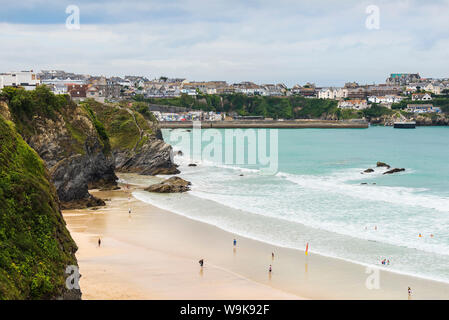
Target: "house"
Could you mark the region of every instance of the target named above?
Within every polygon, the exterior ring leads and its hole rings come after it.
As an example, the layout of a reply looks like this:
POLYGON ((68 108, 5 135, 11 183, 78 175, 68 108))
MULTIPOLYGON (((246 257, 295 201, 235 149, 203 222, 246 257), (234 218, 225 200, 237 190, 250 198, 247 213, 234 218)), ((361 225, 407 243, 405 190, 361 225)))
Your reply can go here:
POLYGON ((262 87, 254 83, 250 82, 242 82, 240 83, 234 84, 232 85, 237 93, 242 93, 248 95, 265 95, 265 89, 262 87))
POLYGON ((366 88, 360 87, 356 88, 348 88, 347 95, 348 98, 353 99, 366 99, 367 95, 368 95, 367 92, 366 88))
POLYGON ((105 101, 105 92, 97 87, 98 86, 90 86, 87 90, 86 96, 87 98, 91 98, 99 102, 104 103, 105 101))
POLYGON ((379 84, 377 85, 372 85, 367 87, 366 90, 367 96, 377 96, 398 95, 402 92, 402 88, 399 86, 393 85, 379 84))
POLYGON ((348 89, 346 88, 322 88, 318 93, 318 98, 323 99, 343 99, 348 97, 348 89))
POLYGON ((41 84, 48 86, 53 93, 56 94, 68 94, 67 87, 70 84, 79 84, 77 85, 86 84, 87 83, 83 80, 79 79, 73 79, 69 78, 65 79, 59 78, 51 78, 47 79, 41 80, 41 84))
POLYGON ((433 99, 429 93, 413 93, 412 96, 412 101, 428 101, 433 99))
POLYGON ((384 96, 370 96, 367 98, 369 102, 373 103, 388 104, 398 103, 404 99, 404 97, 393 95, 388 95, 384 96))
POLYGON ((360 110, 368 108, 368 105, 366 100, 360 99, 353 99, 351 100, 340 100, 338 104, 338 107, 344 109, 353 109, 360 110))
POLYGON ((436 84, 428 83, 424 88, 424 90, 432 93, 436 95, 440 95, 442 91, 442 86, 436 84))
POLYGON ((87 95, 88 85, 86 84, 67 84, 67 91, 71 98, 76 101, 83 101, 86 99, 87 95))
POLYGON ((28 90, 34 90, 40 83, 40 81, 32 70, 28 71, 22 71, 3 73, 0 74, 0 89, 9 86, 17 87, 20 86, 28 90))
POLYGON ((405 110, 405 111, 413 113, 441 113, 441 109, 439 107, 435 107, 431 104, 408 104, 406 109, 405 110))

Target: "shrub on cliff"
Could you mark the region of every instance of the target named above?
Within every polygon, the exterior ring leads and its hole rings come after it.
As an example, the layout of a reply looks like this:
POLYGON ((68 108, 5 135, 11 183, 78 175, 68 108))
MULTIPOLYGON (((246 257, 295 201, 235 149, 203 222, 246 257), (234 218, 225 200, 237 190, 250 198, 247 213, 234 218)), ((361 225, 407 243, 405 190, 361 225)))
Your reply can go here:
POLYGON ((50 299, 63 297, 66 291, 65 286, 65 268, 69 265, 76 265, 76 259, 74 255, 76 246, 65 226, 63 218, 60 212, 58 200, 54 186, 49 181, 49 175, 42 161, 35 152, 27 145, 16 131, 13 124, 7 121, 0 114, 0 299, 50 299))

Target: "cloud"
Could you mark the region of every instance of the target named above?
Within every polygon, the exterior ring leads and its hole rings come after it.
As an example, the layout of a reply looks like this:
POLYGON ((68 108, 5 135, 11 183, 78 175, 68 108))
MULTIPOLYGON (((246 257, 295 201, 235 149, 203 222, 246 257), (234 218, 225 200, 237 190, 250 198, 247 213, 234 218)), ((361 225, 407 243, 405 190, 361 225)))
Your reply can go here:
POLYGON ((347 81, 358 81, 363 83, 382 82, 390 72, 420 72, 425 76, 447 76, 449 72, 448 58, 449 48, 449 21, 440 13, 449 10, 449 1, 436 1, 431 4, 417 1, 260 1, 201 1, 197 0, 175 1, 89 1, 48 1, 32 0, 14 4, 4 3, 0 19, 0 40, 4 49, 0 51, 0 70, 27 69, 62 69, 74 72, 110 75, 138 74, 154 77, 163 75, 184 77, 197 80, 226 80, 230 82, 249 80, 260 82, 284 82, 289 85, 311 81, 321 85, 340 85, 347 81), (77 2, 81 13, 81 30, 66 30, 65 25, 65 6, 77 2), (380 30, 365 29, 365 8, 372 4, 380 7, 380 30))

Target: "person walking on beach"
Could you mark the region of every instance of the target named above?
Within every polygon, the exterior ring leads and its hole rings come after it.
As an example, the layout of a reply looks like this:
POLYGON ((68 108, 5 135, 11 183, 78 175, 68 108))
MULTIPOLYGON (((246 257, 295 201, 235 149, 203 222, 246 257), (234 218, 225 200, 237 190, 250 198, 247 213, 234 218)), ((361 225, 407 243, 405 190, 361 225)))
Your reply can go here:
POLYGON ((233 241, 234 248, 235 247, 237 242, 235 238, 233 241))
POLYGON ((272 252, 272 260, 274 260, 274 252, 272 252))
POLYGON ((202 268, 204 264, 204 260, 202 258, 200 261, 199 259, 199 264, 201 268, 202 268))
POLYGON ((272 269, 272 265, 270 265, 269 268, 269 272, 271 275, 272 269))
POLYGON ((101 238, 99 238, 98 241, 98 247, 102 246, 101 245, 101 238))
POLYGON ((412 294, 412 291, 410 287, 408 287, 408 297, 410 298, 412 294))
POLYGON ((131 208, 129 208, 129 215, 131 215, 131 208))

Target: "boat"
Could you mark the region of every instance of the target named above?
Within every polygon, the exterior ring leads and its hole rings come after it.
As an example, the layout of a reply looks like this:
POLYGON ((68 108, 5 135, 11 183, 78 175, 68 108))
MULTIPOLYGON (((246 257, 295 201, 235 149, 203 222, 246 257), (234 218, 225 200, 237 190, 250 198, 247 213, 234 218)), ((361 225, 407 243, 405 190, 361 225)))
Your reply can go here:
POLYGON ((401 121, 397 122, 394 122, 394 128, 408 129, 412 129, 416 128, 416 122, 414 121, 401 121))

